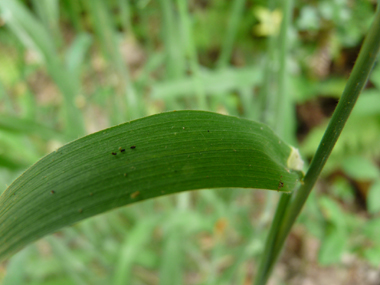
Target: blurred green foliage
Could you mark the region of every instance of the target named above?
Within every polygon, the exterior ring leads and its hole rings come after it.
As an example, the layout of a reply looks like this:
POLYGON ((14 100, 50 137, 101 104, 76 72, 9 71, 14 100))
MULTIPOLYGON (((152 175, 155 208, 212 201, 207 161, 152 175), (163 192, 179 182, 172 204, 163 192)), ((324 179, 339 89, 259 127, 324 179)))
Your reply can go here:
MULTIPOLYGON (((253 1, 184 1, 114 0, 110 1, 62 0, 7 0, 0 3, 0 192, 28 167, 48 152, 77 137, 132 119, 167 110, 180 109, 203 109, 271 122, 275 116, 268 107, 265 98, 275 98, 277 84, 279 49, 276 32, 257 33, 257 28, 280 17, 279 1, 253 1)), ((267 226, 273 211, 274 197, 266 197, 261 192, 231 191, 227 189, 186 194, 149 201, 87 220, 28 247, 0 267, 0 280, 5 284, 177 284, 241 284, 251 281, 253 264, 262 251, 267 226)), ((363 257, 374 266, 380 265, 380 215, 379 159, 380 155, 380 66, 377 65, 324 170, 323 181, 310 198, 300 221, 320 241, 319 262, 325 265, 340 262, 346 253, 363 257)), ((352 67, 362 40, 372 20, 375 7, 374 1, 335 1, 296 1, 292 25, 288 35, 289 51, 286 56, 288 106, 283 118, 286 131, 281 135, 293 143, 299 143, 303 157, 310 159, 314 153, 352 67)))

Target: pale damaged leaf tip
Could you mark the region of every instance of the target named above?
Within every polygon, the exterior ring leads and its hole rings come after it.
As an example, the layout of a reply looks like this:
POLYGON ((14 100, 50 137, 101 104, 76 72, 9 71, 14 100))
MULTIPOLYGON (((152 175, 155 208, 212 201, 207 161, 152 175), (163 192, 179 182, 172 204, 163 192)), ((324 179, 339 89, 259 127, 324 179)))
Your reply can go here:
POLYGON ((287 163, 287 167, 292 170, 301 171, 303 170, 304 162, 302 159, 298 149, 291 146, 291 152, 288 158, 287 163))

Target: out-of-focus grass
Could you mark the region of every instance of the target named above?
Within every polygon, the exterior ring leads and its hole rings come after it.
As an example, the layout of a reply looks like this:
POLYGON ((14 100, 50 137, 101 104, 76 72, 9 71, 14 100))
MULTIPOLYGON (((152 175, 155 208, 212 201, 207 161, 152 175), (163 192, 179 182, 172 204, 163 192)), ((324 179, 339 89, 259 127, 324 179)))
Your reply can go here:
MULTIPOLYGON (((26 1, 7 0, 0 2, 0 191, 38 158, 73 138, 134 118, 171 109, 204 109, 251 118, 263 118, 272 124, 275 119, 270 93, 277 87, 278 63, 278 35, 269 33, 263 36, 255 35, 253 27, 264 22, 254 12, 259 6, 249 1, 159 1, 88 1, 84 0, 26 1), (267 51, 268 41, 272 51, 267 51)), ((258 191, 232 191, 226 190, 202 191, 149 201, 93 218, 63 230, 25 249, 0 267, 0 280, 6 275, 3 284, 174 284, 240 284, 251 281, 253 264, 261 252, 270 216, 262 215, 264 194, 258 191)), ((369 1, 360 1, 350 8, 338 1, 322 1, 314 5, 294 1, 297 14, 292 20, 289 42, 289 51, 286 56, 288 81, 287 87, 291 106, 299 106, 323 96, 336 97, 345 79, 344 62, 350 61, 350 48, 358 46, 375 10, 369 1)), ((372 103, 363 103, 361 116, 371 117, 363 130, 353 126, 350 130, 356 134, 354 146, 351 135, 347 135, 346 143, 337 150, 337 158, 329 173, 338 168, 346 146, 352 154, 362 154, 379 159, 377 128, 380 115, 372 103), (361 137, 361 132, 375 134, 361 137)), ((322 227, 329 218, 319 213, 320 209, 336 208, 334 203, 311 199, 308 208, 301 218, 311 232, 321 239, 330 237, 322 227)), ((345 250, 369 257, 372 263, 376 262, 368 247, 355 251, 361 244, 351 238, 345 250)), ((305 141, 304 154, 311 155, 314 151, 318 128, 314 128, 305 141)), ((376 222, 364 229, 364 242, 372 237, 376 222)), ((374 72, 371 90, 379 90, 379 72, 374 72)), ((338 202, 347 194, 337 191, 334 197, 338 202)), ((363 100, 378 100, 372 95, 363 95, 363 100)), ((356 224, 347 225, 349 238, 356 224)), ((273 7, 281 7, 273 0, 273 7)))

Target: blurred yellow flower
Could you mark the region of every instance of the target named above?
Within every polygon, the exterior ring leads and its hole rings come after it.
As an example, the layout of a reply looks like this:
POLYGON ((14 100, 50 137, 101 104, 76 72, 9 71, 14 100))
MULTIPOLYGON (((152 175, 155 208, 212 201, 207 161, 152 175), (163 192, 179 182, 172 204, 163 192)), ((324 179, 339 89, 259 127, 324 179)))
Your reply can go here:
POLYGON ((260 36, 269 36, 276 35, 279 33, 281 21, 282 21, 282 13, 279 9, 271 11, 264 7, 256 7, 253 11, 253 13, 260 23, 258 24, 253 27, 253 31, 255 35, 260 36))

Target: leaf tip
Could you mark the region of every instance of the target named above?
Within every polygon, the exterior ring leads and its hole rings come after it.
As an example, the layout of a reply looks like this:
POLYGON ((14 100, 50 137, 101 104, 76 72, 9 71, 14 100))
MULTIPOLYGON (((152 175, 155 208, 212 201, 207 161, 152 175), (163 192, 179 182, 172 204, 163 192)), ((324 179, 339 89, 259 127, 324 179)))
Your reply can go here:
POLYGON ((291 152, 288 158, 287 162, 287 166, 288 168, 294 170, 301 171, 303 170, 304 162, 302 159, 298 149, 293 147, 291 147, 291 152))

